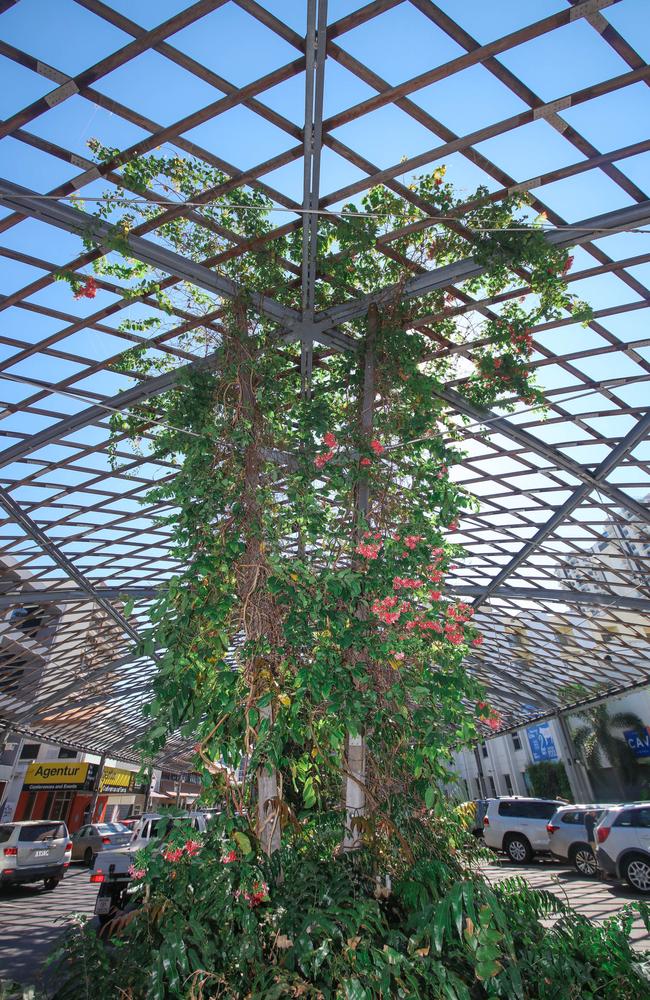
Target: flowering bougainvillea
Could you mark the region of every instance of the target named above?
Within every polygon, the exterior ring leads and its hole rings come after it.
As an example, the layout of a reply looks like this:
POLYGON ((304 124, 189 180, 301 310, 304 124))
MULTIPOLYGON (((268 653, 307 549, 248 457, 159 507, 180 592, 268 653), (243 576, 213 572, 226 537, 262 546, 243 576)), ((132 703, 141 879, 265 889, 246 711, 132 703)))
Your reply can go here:
MULTIPOLYGON (((200 224, 154 202, 129 202, 110 254, 97 263, 98 272, 121 282, 126 296, 153 295, 161 310, 219 316, 219 325, 197 322, 182 344, 214 360, 157 400, 155 426, 141 407, 113 422, 117 434, 138 437, 146 426, 155 460, 178 463, 178 474, 155 489, 152 499, 177 513, 171 521, 177 555, 184 566, 156 603, 143 651, 159 650, 147 750, 153 754, 179 726, 199 743, 199 766, 236 769, 245 754, 250 779, 237 806, 239 814, 257 798, 256 831, 268 850, 276 849, 291 814, 301 816, 341 800, 335 783, 345 779, 348 741, 362 732, 368 764, 368 814, 390 813, 396 787, 431 805, 447 775, 448 747, 471 737, 483 720, 467 708, 481 693, 462 661, 482 641, 468 606, 449 597, 448 582, 464 553, 451 537, 474 500, 450 475, 461 454, 462 427, 438 391, 448 377, 470 401, 517 406, 539 399, 532 365, 535 326, 581 308, 566 292, 567 252, 547 244, 540 230, 526 229, 515 198, 495 203, 482 188, 465 205, 440 169, 412 181, 413 203, 381 186, 370 191, 352 217, 319 219, 317 311, 348 298, 350 280, 361 295, 383 289, 382 304, 348 325, 359 350, 333 352, 315 345, 311 384, 302 384, 299 343, 278 342, 276 324, 258 312, 245 296, 231 303, 185 285, 178 295, 160 288, 160 276, 128 258, 128 232, 136 221, 155 224, 161 240, 192 260, 205 261, 252 292, 272 292, 282 304, 300 310, 300 289, 287 277, 301 260, 302 241, 294 231, 272 239, 271 204, 261 190, 234 186, 221 172, 196 161, 154 153, 122 166, 124 187, 100 205, 99 215, 113 221, 130 190, 174 191, 190 201, 207 189, 220 193, 202 204, 200 224), (472 253, 485 269, 462 289, 438 289, 420 298, 403 298, 404 280, 424 266, 444 266, 472 253), (499 300, 474 328, 462 319, 467 297, 499 300), (432 351, 432 335, 437 344, 463 344, 464 353, 432 351), (380 247, 407 219, 408 224, 386 255, 380 247), (461 219, 464 226, 432 224, 436 213, 461 219), (231 247, 243 241, 252 248, 240 257, 231 247), (522 271, 533 294, 521 299, 522 271)), ((146 376, 157 362, 144 351, 129 352, 124 369, 146 376)), ((111 164, 115 151, 91 144, 99 163, 111 164)), ((171 846, 165 856, 175 865, 193 849, 171 846)), ((87 296, 94 289, 85 276, 76 290, 87 296)))

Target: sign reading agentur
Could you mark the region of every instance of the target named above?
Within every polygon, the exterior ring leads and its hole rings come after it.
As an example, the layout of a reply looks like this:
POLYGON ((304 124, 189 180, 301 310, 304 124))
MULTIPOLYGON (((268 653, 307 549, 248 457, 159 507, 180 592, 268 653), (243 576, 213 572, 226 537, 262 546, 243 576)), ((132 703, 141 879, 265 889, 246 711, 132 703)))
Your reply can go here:
POLYGON ((527 727, 527 734, 533 760, 537 763, 544 761, 558 761, 558 755, 548 722, 533 726, 527 727))
POLYGON ((90 765, 86 762, 34 762, 29 765, 26 771, 24 781, 24 788, 31 790, 37 790, 43 787, 47 787, 53 790, 60 789, 74 788, 79 789, 83 787, 89 777, 89 771, 90 765))

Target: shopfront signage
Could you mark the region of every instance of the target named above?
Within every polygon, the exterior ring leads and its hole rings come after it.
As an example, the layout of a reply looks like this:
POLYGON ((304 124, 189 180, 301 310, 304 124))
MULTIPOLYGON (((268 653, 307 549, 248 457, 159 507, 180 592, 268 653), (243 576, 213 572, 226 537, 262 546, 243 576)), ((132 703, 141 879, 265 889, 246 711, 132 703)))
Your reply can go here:
POLYGON ((646 726, 641 730, 628 730, 623 733, 625 740, 632 751, 637 758, 650 757, 650 727, 646 726))
POLYGON ((136 772, 121 769, 113 767, 105 767, 100 782, 100 791, 106 793, 119 793, 124 794, 133 792, 135 788, 135 784, 136 772))
POLYGON ((88 786, 92 787, 96 767, 85 762, 76 763, 70 762, 45 761, 31 763, 25 772, 24 785, 25 790, 38 790, 42 788, 47 788, 51 790, 74 789, 80 790, 88 786))
POLYGON ((559 758, 548 722, 526 728, 527 734, 533 760, 537 763, 545 761, 557 761, 559 758))

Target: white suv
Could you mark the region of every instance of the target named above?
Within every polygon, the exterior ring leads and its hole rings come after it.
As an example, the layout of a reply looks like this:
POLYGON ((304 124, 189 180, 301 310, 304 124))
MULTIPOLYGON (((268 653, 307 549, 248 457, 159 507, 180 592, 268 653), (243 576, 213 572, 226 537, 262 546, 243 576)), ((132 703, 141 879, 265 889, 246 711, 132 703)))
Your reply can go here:
POLYGON ((0 824, 0 886, 44 881, 45 890, 52 890, 58 885, 70 863, 72 851, 72 846, 66 825, 60 821, 42 820, 0 824))
POLYGON ((638 892, 646 894, 650 893, 650 803, 614 806, 606 811, 596 827, 597 855, 598 863, 606 877, 627 881, 638 892))
POLYGON ((487 809, 483 822, 483 837, 486 845, 494 850, 505 852, 512 861, 519 863, 529 863, 536 852, 550 852, 550 841, 547 825, 558 808, 567 804, 556 800, 512 796, 503 798, 488 800, 487 809))

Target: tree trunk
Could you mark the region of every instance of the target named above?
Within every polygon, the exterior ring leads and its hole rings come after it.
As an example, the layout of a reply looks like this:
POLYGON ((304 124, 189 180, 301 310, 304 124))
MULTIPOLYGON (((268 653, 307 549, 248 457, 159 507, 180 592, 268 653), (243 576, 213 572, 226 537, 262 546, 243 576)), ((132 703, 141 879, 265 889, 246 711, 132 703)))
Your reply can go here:
MULTIPOLYGON (((235 303, 235 328, 233 342, 242 414, 250 429, 251 437, 244 454, 244 480, 241 500, 243 528, 246 548, 237 568, 237 593, 242 605, 242 627, 247 641, 254 645, 261 639, 267 639, 272 649, 279 647, 280 616, 266 585, 269 572, 262 529, 262 516, 258 496, 262 475, 262 444, 263 417, 258 406, 254 382, 254 361, 246 345, 247 315, 243 304, 235 303)), ((276 769, 263 765, 257 768, 257 816, 256 831, 263 850, 269 855, 279 848, 281 840, 278 773, 276 769)), ((268 692, 273 663, 262 659, 255 653, 246 664, 250 688, 250 706, 268 692)), ((259 709, 259 721, 256 732, 265 721, 269 732, 273 724, 273 709, 270 703, 259 709)))
MULTIPOLYGON (((346 740, 347 773, 344 780, 345 830, 342 845, 344 851, 356 850, 363 845, 363 830, 358 821, 365 816, 367 804, 366 799, 366 733, 355 735, 348 734, 346 740)), ((372 433, 375 391, 375 343, 378 324, 378 311, 374 304, 369 307, 364 356, 363 391, 360 418, 360 427, 364 441, 369 439, 372 433)), ((355 506, 355 541, 361 541, 364 520, 368 512, 369 494, 368 475, 362 470, 359 477, 355 506)), ((365 607, 361 603, 357 611, 357 617, 365 619, 367 615, 365 607)))

